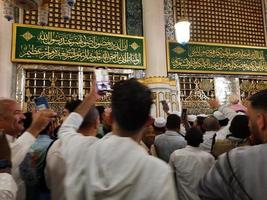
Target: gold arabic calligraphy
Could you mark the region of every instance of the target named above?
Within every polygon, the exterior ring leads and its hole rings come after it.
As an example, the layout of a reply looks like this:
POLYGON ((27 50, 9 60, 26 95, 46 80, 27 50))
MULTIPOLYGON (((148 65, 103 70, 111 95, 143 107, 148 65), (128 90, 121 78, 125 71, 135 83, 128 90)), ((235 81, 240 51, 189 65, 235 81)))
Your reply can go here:
POLYGON ((67 33, 61 32, 41 31, 39 35, 37 36, 37 40, 42 44, 47 45, 51 45, 66 46, 73 47, 90 48, 97 49, 101 48, 109 50, 127 51, 128 49, 128 41, 127 39, 123 39, 111 40, 110 37, 100 36, 94 36, 83 34, 67 33))
POLYGON ((19 54, 19 58, 28 58, 33 59, 37 58, 43 60, 51 60, 72 61, 85 62, 96 63, 125 64, 129 65, 133 64, 134 65, 138 65, 142 64, 142 57, 141 53, 120 52, 103 50, 86 49, 82 48, 67 47, 45 46, 25 45, 21 45, 21 50, 19 54))
POLYGON ((21 43, 19 46, 18 57, 22 59, 50 60, 59 61, 75 62, 107 64, 132 65, 137 66, 143 65, 143 57, 142 48, 139 48, 141 45, 134 40, 134 42, 130 42, 128 38, 89 34, 57 31, 42 30, 39 32, 35 32, 35 40, 27 40, 27 42, 21 43))
POLYGON ((199 58, 184 58, 186 59, 180 58, 173 58, 172 57, 171 62, 172 69, 177 69, 177 70, 181 69, 192 70, 206 70, 227 71, 257 71, 261 72, 266 71, 267 67, 267 62, 265 61, 254 61, 256 60, 250 61, 246 61, 239 59, 234 60, 232 59, 219 59, 199 58))
POLYGON ((249 49, 244 49, 221 47, 215 47, 197 46, 189 46, 188 56, 191 58, 202 57, 214 58, 229 59, 240 59, 255 60, 264 61, 265 59, 264 52, 263 50, 249 49))

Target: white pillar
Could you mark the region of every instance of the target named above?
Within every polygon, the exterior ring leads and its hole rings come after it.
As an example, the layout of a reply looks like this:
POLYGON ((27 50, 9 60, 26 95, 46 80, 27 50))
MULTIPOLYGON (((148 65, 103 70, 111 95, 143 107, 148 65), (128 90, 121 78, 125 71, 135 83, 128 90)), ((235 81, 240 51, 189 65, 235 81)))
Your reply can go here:
POLYGON ((143 0, 143 13, 144 33, 146 44, 146 54, 147 62, 146 77, 159 76, 167 76, 166 57, 166 51, 165 30, 164 7, 164 0, 143 0))
POLYGON ((3 14, 3 1, 0 1, 0 97, 15 97, 15 85, 14 85, 16 78, 13 74, 14 68, 14 67, 11 61, 11 48, 12 28, 12 23, 7 21, 4 17, 3 14), (12 75, 13 77, 13 82, 12 79, 12 75))

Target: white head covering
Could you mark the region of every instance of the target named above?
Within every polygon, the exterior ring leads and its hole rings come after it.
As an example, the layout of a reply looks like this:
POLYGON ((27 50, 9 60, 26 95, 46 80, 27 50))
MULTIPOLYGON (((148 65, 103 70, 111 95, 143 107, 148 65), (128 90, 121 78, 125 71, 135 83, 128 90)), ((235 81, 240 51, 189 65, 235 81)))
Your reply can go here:
POLYGON ((154 122, 154 126, 158 128, 162 128, 166 126, 166 119, 162 117, 158 117, 156 118, 155 118, 154 122))
POLYGON ((226 119, 225 115, 221 112, 219 111, 215 111, 213 114, 213 115, 216 119, 220 121, 221 120, 222 120, 226 119))
POLYGON ((181 112, 177 111, 173 111, 169 113, 171 114, 175 114, 179 116, 180 118, 181 116, 181 112))
POLYGON ((187 118, 189 122, 194 122, 197 118, 197 116, 195 115, 188 115, 187 118))
POLYGON ((198 114, 197 117, 204 117, 205 118, 209 116, 205 114, 204 114, 198 114))

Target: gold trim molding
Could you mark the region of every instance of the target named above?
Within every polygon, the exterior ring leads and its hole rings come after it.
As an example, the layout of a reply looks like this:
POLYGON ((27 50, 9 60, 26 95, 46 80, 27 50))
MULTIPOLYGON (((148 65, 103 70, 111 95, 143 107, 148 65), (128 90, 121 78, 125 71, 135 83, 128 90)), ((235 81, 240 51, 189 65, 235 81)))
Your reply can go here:
POLYGON ((152 76, 154 77, 150 77, 139 79, 140 82, 146 85, 153 84, 166 84, 172 86, 176 86, 176 81, 174 80, 170 80, 169 78, 162 76, 152 76))

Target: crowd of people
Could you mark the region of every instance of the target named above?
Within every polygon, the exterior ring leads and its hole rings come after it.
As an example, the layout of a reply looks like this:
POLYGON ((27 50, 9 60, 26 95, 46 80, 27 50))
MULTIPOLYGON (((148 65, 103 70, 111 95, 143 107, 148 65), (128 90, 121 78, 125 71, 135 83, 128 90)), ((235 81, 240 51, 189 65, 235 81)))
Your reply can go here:
POLYGON ((61 120, 61 124, 57 125, 54 123, 57 113, 50 109, 46 109, 23 114, 20 106, 14 99, 0 98, 0 200, 120 200, 240 200, 264 200, 266 195, 267 175, 264 171, 267 164, 266 155, 267 151, 267 90, 262 90, 248 98, 248 108, 240 104, 237 96, 231 94, 228 105, 220 105, 217 100, 209 100, 210 106, 215 111, 209 115, 189 115, 181 118, 180 113, 176 112, 167 112, 167 118, 160 117, 154 118, 149 115, 153 101, 150 89, 134 79, 119 81, 114 85, 111 100, 111 107, 95 106, 96 101, 101 97, 93 83, 90 93, 81 101, 76 99, 66 103, 61 120))

